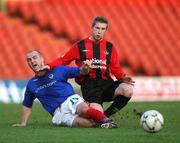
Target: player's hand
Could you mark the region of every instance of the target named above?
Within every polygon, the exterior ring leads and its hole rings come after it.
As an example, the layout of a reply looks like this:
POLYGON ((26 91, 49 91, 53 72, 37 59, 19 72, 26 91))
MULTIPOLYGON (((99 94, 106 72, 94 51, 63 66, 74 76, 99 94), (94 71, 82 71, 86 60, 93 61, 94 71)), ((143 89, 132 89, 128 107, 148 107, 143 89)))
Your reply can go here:
POLYGON ((41 76, 41 77, 44 76, 47 71, 50 70, 50 66, 49 65, 46 65, 42 66, 42 67, 37 70, 39 71, 36 71, 36 75, 41 76))
POLYGON ((13 124, 12 127, 25 127, 27 125, 24 123, 20 123, 16 124, 13 124))
POLYGON ((38 73, 39 71, 50 70, 50 66, 49 65, 46 65, 42 66, 40 69, 39 67, 38 73))
POLYGON ((129 84, 133 86, 134 86, 135 81, 133 81, 131 77, 127 77, 125 74, 122 78, 122 82, 125 83, 129 84))
POLYGON ((87 75, 89 72, 89 65, 85 64, 83 64, 80 68, 80 74, 83 75, 87 75))

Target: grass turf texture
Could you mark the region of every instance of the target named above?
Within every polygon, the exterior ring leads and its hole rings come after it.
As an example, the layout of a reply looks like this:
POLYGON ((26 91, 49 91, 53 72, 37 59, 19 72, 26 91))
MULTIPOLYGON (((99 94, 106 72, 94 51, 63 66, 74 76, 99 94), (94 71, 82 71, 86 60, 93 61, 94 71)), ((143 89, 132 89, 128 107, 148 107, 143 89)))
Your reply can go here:
POLYGON ((15 123, 19 123, 21 116, 21 104, 4 104, 0 103, 0 143, 46 143, 96 143, 94 142, 103 143, 161 143, 165 143, 169 142, 172 143, 176 143, 180 142, 180 102, 131 102, 125 108, 111 118, 121 127, 117 129, 110 129, 92 128, 88 129, 80 128, 73 128, 61 127, 55 126, 51 124, 51 118, 49 114, 44 111, 39 103, 34 104, 32 114, 29 121, 27 126, 22 128, 14 128, 10 126, 15 123), (145 111, 150 109, 154 109, 160 111, 164 117, 165 121, 163 128, 160 132, 156 133, 147 133, 140 127, 139 122, 140 114, 145 111))

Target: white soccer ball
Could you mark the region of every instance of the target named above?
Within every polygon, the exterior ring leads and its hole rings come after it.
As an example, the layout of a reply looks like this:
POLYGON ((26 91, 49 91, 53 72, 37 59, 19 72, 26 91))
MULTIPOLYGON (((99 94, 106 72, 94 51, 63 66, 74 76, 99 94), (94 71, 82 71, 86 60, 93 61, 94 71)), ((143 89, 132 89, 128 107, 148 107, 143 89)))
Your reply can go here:
POLYGON ((142 116, 141 115, 140 123, 143 128, 146 132, 153 133, 158 132, 162 127, 164 123, 164 119, 161 113, 155 110, 151 110, 144 112, 142 116))

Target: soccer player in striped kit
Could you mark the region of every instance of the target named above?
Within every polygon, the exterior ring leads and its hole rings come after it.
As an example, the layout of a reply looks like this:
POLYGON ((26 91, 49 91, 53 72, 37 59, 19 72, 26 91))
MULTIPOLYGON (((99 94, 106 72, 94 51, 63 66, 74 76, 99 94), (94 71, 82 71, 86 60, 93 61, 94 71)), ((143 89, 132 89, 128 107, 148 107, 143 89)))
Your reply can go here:
POLYGON ((37 51, 31 51, 27 53, 27 62, 30 68, 34 71, 35 75, 34 77, 30 79, 27 85, 24 97, 23 104, 23 112, 22 116, 21 123, 12 125, 15 127, 22 127, 26 125, 30 116, 33 103, 36 98, 39 100, 45 110, 52 115, 52 123, 58 125, 63 125, 73 127, 93 127, 95 123, 100 123, 102 128, 115 128, 118 126, 101 112, 89 106, 89 104, 81 97, 75 93, 71 84, 67 82, 68 78, 77 77, 81 75, 85 75, 88 73, 89 69, 88 65, 83 65, 79 67, 57 66, 57 67, 50 71, 46 70, 40 70, 44 65, 44 59, 41 53, 37 51))
POLYGON ((132 97, 134 81, 130 77, 126 77, 121 68, 119 62, 119 58, 117 50, 114 45, 110 42, 104 39, 104 36, 108 28, 108 20, 102 16, 98 16, 93 20, 91 30, 92 28, 92 33, 90 37, 86 38, 75 43, 69 51, 62 57, 60 57, 48 64, 51 67, 46 67, 52 69, 58 65, 66 65, 70 64, 70 62, 75 60, 77 66, 81 66, 83 64, 87 64, 91 67, 88 75, 83 75, 75 80, 81 85, 81 89, 82 93, 84 99, 91 103, 91 107, 93 107, 103 112, 102 106, 103 102, 108 102, 113 101, 113 103, 108 107, 104 113, 109 117, 124 107, 132 97), (118 80, 114 81, 110 75, 112 75, 118 80))

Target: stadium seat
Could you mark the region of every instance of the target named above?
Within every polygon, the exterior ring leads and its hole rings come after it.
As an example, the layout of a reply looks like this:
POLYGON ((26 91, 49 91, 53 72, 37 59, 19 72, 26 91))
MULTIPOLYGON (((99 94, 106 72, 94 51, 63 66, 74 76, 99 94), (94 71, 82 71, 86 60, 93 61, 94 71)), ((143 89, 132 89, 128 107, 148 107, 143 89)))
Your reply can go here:
MULTIPOLYGON (((21 2, 7 1, 7 10, 9 15, 3 14, 0 11, 0 27, 3 27, 2 33, 7 37, 1 36, 5 42, 4 45, 10 49, 17 47, 17 54, 21 56, 34 47, 46 54, 45 55, 47 60, 51 60, 55 57, 62 54, 71 47, 72 43, 82 38, 89 36, 90 32, 91 22, 94 17, 98 15, 106 16, 109 20, 109 30, 106 35, 106 39, 111 40, 118 49, 121 64, 126 65, 125 69, 131 73, 132 71, 134 75, 140 71, 145 75, 180 75, 179 52, 180 45, 179 40, 180 35, 179 22, 179 16, 180 10, 179 6, 180 2, 177 0, 165 1, 167 0, 139 0, 135 1, 131 0, 99 0, 93 2, 89 0, 80 1, 82 0, 43 0, 41 1, 33 1, 21 2)), ((20 76, 23 78, 27 77, 31 74, 29 72, 20 76)), ((24 62, 22 57, 17 63, 21 63, 24 62)), ((17 72, 19 77, 22 72, 17 72)), ((16 56, 11 56, 11 61, 12 59, 16 56)), ((6 72, 3 72, 4 77, 6 72)), ((8 75, 11 73, 9 70, 8 75)), ((16 67, 17 64, 13 65, 16 67)))

